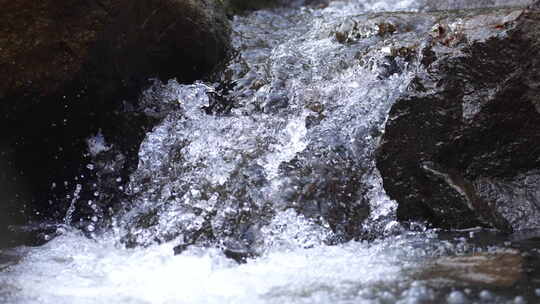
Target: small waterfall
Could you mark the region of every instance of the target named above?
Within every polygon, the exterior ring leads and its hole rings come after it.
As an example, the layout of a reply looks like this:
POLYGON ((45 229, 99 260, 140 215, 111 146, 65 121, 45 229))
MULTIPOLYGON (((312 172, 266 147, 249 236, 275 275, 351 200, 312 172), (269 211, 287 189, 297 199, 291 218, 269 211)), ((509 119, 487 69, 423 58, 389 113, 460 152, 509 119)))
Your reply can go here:
MULTIPOLYGON (((87 208, 96 212, 82 230, 71 227, 83 186, 76 187, 59 236, 41 247, 0 251, 0 303, 427 303, 524 303, 523 293, 535 300, 533 282, 525 284, 527 290, 509 288, 524 278, 526 259, 519 249, 491 245, 488 241, 501 236, 478 229, 454 232, 449 236, 418 223, 401 224, 396 221, 397 204, 386 195, 374 159, 392 104, 405 93, 415 76, 423 71, 418 63, 422 58, 422 40, 432 29, 436 16, 410 13, 426 10, 426 1, 349 0, 332 2, 325 8, 278 8, 234 17, 232 42, 237 54, 212 81, 181 84, 175 80, 157 81, 144 93, 140 102, 145 114, 162 119, 145 138, 139 150, 139 165, 124 189, 111 184, 125 196, 121 210, 115 210, 110 230, 94 231, 95 222, 111 210, 101 210, 98 201, 107 190, 97 189, 87 208), (473 283, 463 279, 472 262, 475 275, 473 283)), ((115 152, 100 133, 88 140, 90 156, 115 152)), ((114 156, 105 163, 88 169, 98 171, 100 166, 114 172, 114 156)))
MULTIPOLYGON (((139 167, 132 177, 129 188, 134 198, 119 222, 122 241, 129 246, 146 245, 178 239, 184 247, 190 244, 247 247, 258 252, 267 251, 266 235, 276 235, 270 227, 277 218, 296 216, 312 228, 309 233, 326 243, 358 237, 370 231, 377 221, 386 221, 376 226, 393 225, 395 204, 385 195, 373 156, 389 110, 394 100, 404 91, 413 75, 415 65, 413 61, 387 53, 386 49, 396 48, 396 41, 407 41, 406 33, 383 33, 378 30, 388 21, 375 17, 362 17, 367 25, 361 39, 351 33, 350 42, 340 40, 338 36, 346 32, 350 16, 336 16, 336 7, 321 11, 306 9, 283 11, 260 11, 246 17, 236 17, 234 21, 234 46, 239 52, 222 74, 220 84, 204 83, 181 85, 172 80, 165 84, 157 83, 147 92, 145 104, 153 111, 166 112, 166 118, 148 134, 141 146, 139 167)), ((341 13, 349 11, 345 8, 339 8, 341 13)))

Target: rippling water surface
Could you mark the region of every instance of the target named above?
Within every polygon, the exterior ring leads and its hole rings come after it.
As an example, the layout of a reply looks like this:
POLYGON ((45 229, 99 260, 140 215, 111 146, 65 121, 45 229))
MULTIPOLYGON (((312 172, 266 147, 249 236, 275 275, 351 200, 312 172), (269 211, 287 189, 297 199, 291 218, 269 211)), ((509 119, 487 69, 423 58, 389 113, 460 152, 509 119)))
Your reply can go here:
MULTIPOLYGON (((139 150, 140 164, 125 190, 130 198, 114 219, 111 230, 99 234, 94 231, 98 215, 89 219, 84 233, 69 227, 71 215, 79 204, 93 204, 77 201, 77 192, 56 238, 41 247, 8 249, 0 252, 0 302, 11 303, 442 303, 534 303, 540 300, 536 232, 527 237, 509 236, 481 230, 447 233, 425 229, 417 223, 404 228, 395 221, 396 203, 385 195, 373 156, 390 108, 418 71, 417 58, 394 53, 419 44, 419 38, 431 29, 433 18, 427 15, 412 19, 405 13, 361 15, 366 13, 425 10, 427 4, 412 0, 373 1, 335 1, 325 8, 302 7, 258 12, 234 19, 233 43, 238 52, 214 83, 179 84, 173 80, 156 84, 144 93, 141 103, 146 113, 164 119, 147 136, 139 150), (230 258, 230 252, 243 254, 243 264, 230 258), (354 240, 359 235, 371 242, 354 240)), ((88 140, 93 156, 108 150, 108 145, 99 135, 88 140)), ((454 8, 450 1, 441 8, 454 8)))

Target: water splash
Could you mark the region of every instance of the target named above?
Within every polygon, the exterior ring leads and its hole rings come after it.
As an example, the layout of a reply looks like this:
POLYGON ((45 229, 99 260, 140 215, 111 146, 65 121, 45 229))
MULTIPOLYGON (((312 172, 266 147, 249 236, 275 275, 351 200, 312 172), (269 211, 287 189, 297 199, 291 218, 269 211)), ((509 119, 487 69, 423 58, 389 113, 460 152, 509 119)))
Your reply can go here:
POLYGON ((76 208, 76 202, 78 201, 80 193, 82 189, 82 185, 81 184, 77 184, 71 199, 71 201, 65 216, 64 219, 64 224, 69 227, 72 223, 73 213, 75 212, 76 208))
MULTIPOLYGON (((421 303, 472 299, 480 303, 507 303, 515 300, 514 294, 498 295, 495 287, 477 291, 449 277, 419 278, 439 257, 499 252, 500 248, 477 248, 463 239, 447 241, 421 226, 405 230, 395 220, 396 204, 386 196, 373 158, 389 109, 417 72, 415 62, 420 54, 408 51, 419 47, 419 37, 429 31, 432 20, 428 15, 412 18, 406 14, 363 14, 367 12, 424 10, 426 2, 413 0, 393 1, 334 1, 324 9, 305 8, 257 12, 234 19, 233 44, 239 55, 230 62, 217 83, 180 84, 173 80, 163 83, 156 81, 141 100, 145 114, 164 120, 147 135, 140 149, 138 170, 131 176, 127 191, 132 200, 113 221, 113 230, 90 239, 79 231, 64 227, 61 235, 40 248, 19 248, 11 252, 0 251, 0 302, 13 303, 406 303, 421 303), (240 265, 224 255, 228 246, 251 249, 259 257, 240 265), (372 242, 344 241, 371 231, 388 237, 372 242), (24 259, 2 264, 3 258, 12 254, 24 259), (180 244, 183 249, 177 256, 173 254, 180 244)), ((90 143, 91 152, 99 153, 110 147, 97 135, 90 143)), ((81 186, 77 187, 64 221, 69 226, 81 186)))
MULTIPOLYGON (((162 98, 154 108, 169 109, 163 122, 148 134, 141 147, 139 168, 133 175, 130 186, 135 199, 119 223, 123 241, 130 246, 138 244, 146 245, 178 239, 183 244, 220 244, 224 242, 264 243, 264 232, 274 217, 290 210, 317 223, 341 239, 349 239, 359 235, 370 226, 362 223, 369 215, 372 221, 392 219, 396 204, 385 196, 373 156, 388 112, 395 99, 404 91, 414 74, 414 67, 405 58, 388 56, 383 50, 411 40, 410 33, 395 33, 395 37, 386 37, 385 33, 371 32, 354 44, 342 42, 336 37, 350 11, 338 5, 321 10, 260 11, 246 17, 235 17, 233 43, 239 52, 222 74, 221 85, 207 84, 181 85, 171 80, 167 84, 155 83, 167 98, 162 98)), ((376 29, 384 21, 361 16, 376 29)), ((383 6, 362 6, 363 10, 381 10, 383 6)), ((350 8, 361 11, 356 2, 349 2, 350 8)))
MULTIPOLYGON (((240 265, 225 256, 221 250, 197 247, 191 247, 181 255, 173 255, 173 243, 128 250, 118 247, 114 236, 104 236, 98 240, 86 239, 79 231, 70 230, 40 248, 22 248, 15 252, 0 253, 0 259, 11 254, 25 256, 22 261, 11 260, 8 270, 0 271, 0 301, 7 303, 235 303, 413 303, 442 303, 448 299, 462 298, 479 303, 512 303, 518 297, 523 300, 524 296, 500 295, 501 286, 463 287, 462 282, 434 275, 439 269, 428 265, 448 255, 458 255, 463 263, 472 263, 475 259, 466 260, 468 256, 484 257, 488 262, 490 257, 504 256, 516 261, 521 258, 515 251, 497 248, 478 249, 464 241, 441 241, 438 234, 428 231, 412 232, 373 242, 351 242, 335 246, 314 246, 309 248, 281 244, 261 257, 240 265), (440 279, 459 288, 441 287, 440 279)), ((293 217, 276 219, 276 226, 304 224, 289 222, 293 217)), ((451 262, 451 257, 439 260, 447 265, 451 262)), ((295 227, 281 236, 291 233, 296 237, 295 227)), ((484 274, 492 273, 494 267, 489 268, 484 274)))

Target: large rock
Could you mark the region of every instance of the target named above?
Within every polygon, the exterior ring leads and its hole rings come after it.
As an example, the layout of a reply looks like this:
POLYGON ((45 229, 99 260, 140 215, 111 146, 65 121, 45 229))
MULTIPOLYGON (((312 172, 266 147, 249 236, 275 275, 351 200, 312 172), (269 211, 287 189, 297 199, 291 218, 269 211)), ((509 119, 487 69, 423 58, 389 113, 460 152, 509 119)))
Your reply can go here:
POLYGON ((125 176, 137 162, 136 152, 146 129, 153 121, 138 112, 137 95, 153 76, 163 79, 176 78, 181 82, 203 78, 228 54, 230 29, 223 5, 217 0, 146 0, 140 1, 118 0, 94 1, 73 0, 65 1, 22 1, 1 1, 0 24, 0 127, 0 193, 0 225, 25 222, 28 214, 56 218, 64 214, 70 199, 65 200, 65 194, 74 191, 76 185, 93 173, 85 169, 89 159, 87 137, 102 133, 107 143, 113 145, 126 161, 116 174, 125 176))
POLYGON ((526 9, 486 9, 474 11, 455 11, 435 24, 430 38, 422 44, 420 71, 412 82, 408 92, 392 106, 377 157, 377 166, 383 177, 385 191, 399 203, 398 216, 400 220, 426 220, 436 226, 447 228, 463 228, 475 226, 492 226, 506 231, 540 227, 540 6, 537 2, 526 9))
MULTIPOLYGON (((0 97, 5 99, 2 103, 4 116, 14 111, 11 100, 15 97, 41 97, 64 91, 67 87, 76 85, 83 95, 87 85, 100 90, 102 95, 110 95, 110 91, 117 91, 120 85, 129 86, 134 82, 145 81, 150 75, 165 78, 179 77, 184 80, 196 79, 214 67, 223 57, 228 41, 228 25, 218 1, 164 0, 128 1, 122 0, 100 1, 87 1, 71 0, 60 3, 53 1, 8 1, 2 5, 1 29, 2 33, 0 63, 4 72, 0 77, 0 97)), ((25 103, 17 105, 23 109, 32 105, 25 103)))

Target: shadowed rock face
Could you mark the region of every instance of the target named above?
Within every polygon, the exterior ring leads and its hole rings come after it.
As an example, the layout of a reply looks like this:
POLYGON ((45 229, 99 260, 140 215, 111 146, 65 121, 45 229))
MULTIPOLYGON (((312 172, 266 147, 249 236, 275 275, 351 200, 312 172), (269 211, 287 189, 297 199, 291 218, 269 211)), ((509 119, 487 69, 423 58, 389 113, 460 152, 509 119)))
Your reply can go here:
POLYGON ((191 81, 204 77, 227 55, 229 47, 229 26, 222 3, 216 0, 155 0, 135 1, 117 0, 95 1, 23 1, 1 1, 0 24, 0 124, 0 189, 10 189, 0 194, 0 225, 25 221, 21 213, 57 218, 65 212, 66 206, 62 201, 67 193, 73 192, 77 184, 95 174, 85 168, 88 161, 87 138, 101 131, 106 139, 125 160, 113 179, 127 174, 137 163, 137 150, 146 130, 154 121, 143 115, 138 108, 137 96, 152 76, 164 79, 177 78, 181 81, 191 81))
MULTIPOLYGON (((2 33, 0 63, 4 72, 0 77, 0 96, 6 100, 2 102, 4 115, 9 114, 16 97, 41 97, 64 91, 71 85, 79 85, 79 94, 84 95, 90 88, 98 90, 101 95, 108 95, 119 89, 119 85, 134 86, 139 81, 145 81, 150 76, 158 76, 166 79, 178 77, 184 80, 195 80, 214 67, 222 58, 227 47, 228 35, 228 24, 223 15, 223 9, 216 1, 168 0, 126 1, 122 0, 100 1, 89 1, 71 0, 60 3, 53 1, 4 1, 2 13, 2 33)), ((27 103, 20 102, 19 108, 30 107, 27 103)))
POLYGON ((444 20, 435 26, 432 34, 421 50, 421 71, 414 80, 407 93, 396 102, 391 110, 377 157, 377 166, 381 172, 386 192, 399 203, 398 216, 400 220, 426 220, 436 226, 447 228, 465 228, 479 225, 492 226, 506 231, 540 227, 540 182, 538 170, 540 166, 540 5, 536 2, 527 9, 492 9, 479 12, 473 16, 462 15, 444 20))

